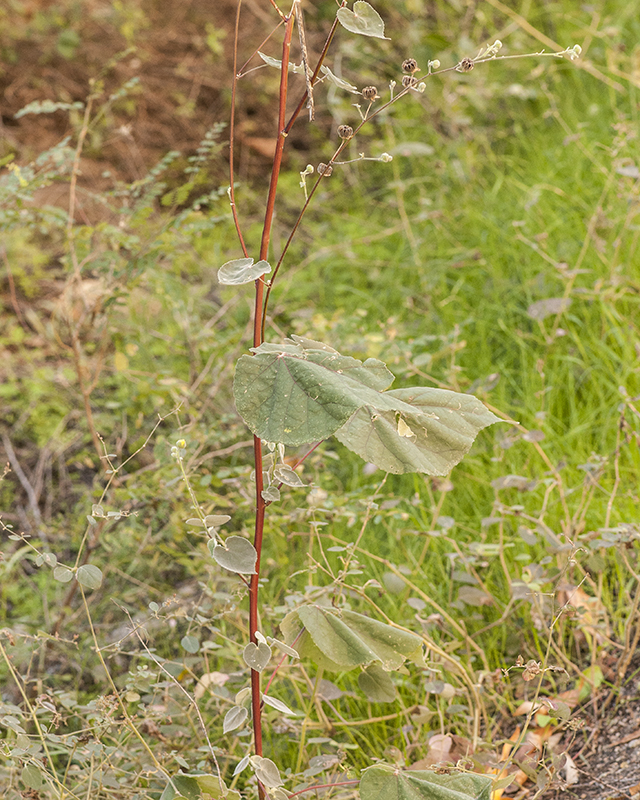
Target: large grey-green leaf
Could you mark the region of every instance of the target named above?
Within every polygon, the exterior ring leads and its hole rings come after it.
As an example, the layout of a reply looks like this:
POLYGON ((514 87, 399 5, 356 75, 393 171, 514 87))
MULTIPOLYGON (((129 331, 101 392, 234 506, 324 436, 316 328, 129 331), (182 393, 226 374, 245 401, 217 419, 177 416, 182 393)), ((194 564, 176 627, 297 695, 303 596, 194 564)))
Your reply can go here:
POLYGON ((103 577, 102 572, 96 565, 86 564, 79 567, 76 576, 79 583, 84 587, 91 590, 97 589, 101 586, 103 577))
POLYGON ((242 356, 237 365, 234 383, 234 393, 237 409, 251 430, 259 437, 268 441, 296 446, 308 442, 325 439, 336 431, 363 405, 368 402, 375 404, 382 391, 392 383, 393 377, 384 364, 376 359, 369 359, 363 363, 350 357, 346 357, 321 344, 296 337, 280 345, 266 343, 254 349, 254 356, 242 356))
POLYGON ((396 474, 419 472, 431 475, 445 475, 460 461, 469 450, 479 431, 499 420, 478 399, 471 395, 433 388, 406 388, 380 393, 374 405, 363 405, 335 435, 348 448, 385 471, 396 474))
POLYGON ((225 783, 216 776, 209 774, 177 774, 172 777, 173 786, 168 782, 159 800, 177 800, 183 796, 187 800, 201 800, 203 793, 214 800, 241 800, 241 796, 237 791, 228 789, 225 783))
POLYGON ((305 605, 289 613, 280 625, 287 643, 294 642, 303 626, 305 630, 297 642, 296 648, 302 657, 308 657, 329 671, 339 671, 378 662, 386 671, 399 668, 406 658, 420 662, 422 650, 422 640, 415 635, 349 610, 342 611, 314 605, 305 605))
POLYGON ((384 39, 384 22, 380 16, 371 5, 363 0, 358 0, 354 3, 353 10, 346 8, 340 8, 337 13, 337 17, 340 23, 349 31, 358 34, 384 39))
POLYGON ((246 708, 239 706, 233 706, 225 715, 223 723, 223 733, 225 734, 237 729, 243 725, 248 716, 248 711, 246 708))
POLYGON ((492 781, 490 777, 471 773, 439 774, 428 770, 402 771, 388 765, 376 765, 364 771, 360 782, 359 791, 361 800, 490 800, 492 781))
POLYGON ((375 663, 368 666, 358 677, 358 685, 370 701, 375 702, 388 703, 393 702, 396 698, 396 689, 387 672, 382 669, 383 668, 375 663))

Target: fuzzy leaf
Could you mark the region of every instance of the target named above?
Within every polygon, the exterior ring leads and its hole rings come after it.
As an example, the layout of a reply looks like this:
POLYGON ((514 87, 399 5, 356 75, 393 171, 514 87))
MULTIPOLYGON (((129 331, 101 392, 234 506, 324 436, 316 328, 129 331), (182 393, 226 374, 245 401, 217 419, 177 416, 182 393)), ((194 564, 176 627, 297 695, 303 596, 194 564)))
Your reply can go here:
POLYGON ((377 395, 391 384, 393 377, 384 364, 376 359, 369 359, 363 363, 355 359, 343 356, 330 348, 309 347, 310 342, 294 337, 281 345, 266 343, 254 349, 255 356, 242 356, 238 362, 234 383, 234 393, 237 409, 251 430, 262 439, 294 446, 327 438, 343 425, 372 394, 377 395))
POLYGON ((380 16, 371 5, 363 0, 356 0, 352 10, 345 8, 340 8, 337 13, 337 17, 340 23, 349 31, 357 34, 379 38, 389 38, 384 36, 384 22, 380 16))
POLYGON ((243 725, 248 716, 248 711, 246 708, 238 706, 233 706, 225 715, 223 723, 223 733, 225 734, 237 729, 243 725))
POLYGON ((95 566, 90 564, 86 564, 79 567, 76 576, 79 583, 84 587, 91 590, 97 590, 101 585, 103 576, 101 570, 95 566))
POLYGON ((262 695, 262 699, 265 704, 277 710, 286 715, 296 716, 296 712, 292 711, 285 703, 279 700, 268 695, 262 695))
POLYGON ((338 77, 326 66, 322 64, 321 71, 327 80, 338 88, 342 89, 354 94, 360 94, 359 89, 348 82, 338 77))
POLYGON ((370 701, 375 702, 388 703, 393 702, 396 698, 396 689, 388 674, 377 664, 372 664, 365 669, 358 677, 358 685, 370 701))
POLYGON ((242 258, 226 262, 218 271, 218 279, 221 284, 228 285, 240 285, 254 281, 263 275, 271 272, 271 267, 267 261, 261 260, 254 264, 254 258, 242 258))
MULTIPOLYGON (((268 65, 276 68, 281 69, 282 61, 278 59, 268 56, 260 51, 257 51, 258 56, 268 65)), ((288 62, 288 72, 292 71, 297 74, 304 74, 304 68, 303 64, 297 65, 291 62, 288 62)))
POLYGON ((297 649, 302 657, 309 657, 319 665, 331 671, 339 671, 378 662, 386 670, 398 669, 407 658, 419 661, 422 650, 422 640, 417 636, 351 611, 344 610, 339 613, 332 609, 314 605, 305 605, 288 614, 280 625, 287 642, 292 642, 304 626, 305 631, 298 641, 297 649))
POLYGON ((215 545, 211 551, 211 555, 218 564, 224 568, 232 572, 242 574, 255 574, 255 567, 257 560, 257 554, 255 548, 248 540, 243 537, 237 536, 229 536, 226 540, 223 545, 215 545))
POLYGON ((346 446, 365 460, 388 472, 396 474, 419 472, 431 475, 446 475, 467 453, 479 431, 499 420, 478 399, 471 395, 433 388, 410 388, 380 393, 375 405, 363 405, 335 435, 346 446))
POLYGON ((252 669, 258 672, 262 672, 268 664, 271 658, 272 653, 271 648, 266 644, 260 641, 257 645, 251 641, 244 649, 243 656, 245 663, 252 669))
POLYGON ((470 773, 439 774, 429 770, 401 771, 388 765, 376 765, 364 771, 360 782, 359 791, 361 800, 490 800, 492 784, 492 777, 470 773))
POLYGON ((282 780, 277 766, 272 760, 255 755, 249 759, 254 769, 257 779, 268 788, 276 788, 283 785, 283 780, 282 780))
POLYGON ((53 574, 54 579, 62 583, 67 583, 72 580, 74 576, 74 572, 69 568, 65 566, 59 565, 54 568, 53 574))
POLYGON ((306 486, 306 485, 299 476, 292 468, 285 464, 278 464, 274 469, 274 480, 278 481, 288 486, 296 488, 306 486))

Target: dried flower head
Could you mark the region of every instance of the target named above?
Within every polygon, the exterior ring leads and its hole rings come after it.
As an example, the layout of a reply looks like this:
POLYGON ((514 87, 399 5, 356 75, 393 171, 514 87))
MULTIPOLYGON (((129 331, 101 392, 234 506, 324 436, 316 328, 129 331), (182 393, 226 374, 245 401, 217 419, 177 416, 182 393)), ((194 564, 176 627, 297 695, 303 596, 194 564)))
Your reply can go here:
POLYGON ((415 86, 417 83, 417 79, 411 75, 404 75, 402 78, 402 86, 405 88, 415 86))
POLYGON ((457 66, 457 70, 461 72, 470 72, 474 67, 474 63, 472 59, 468 57, 464 57, 457 66))
POLYGON ((362 96, 367 100, 373 101, 378 97, 377 90, 376 86, 368 86, 362 89, 362 96))
POLYGON ((344 140, 352 138, 354 134, 353 128, 348 125, 340 125, 337 130, 339 138, 344 140))
POLYGON ((318 164, 317 171, 319 175, 323 175, 328 177, 332 174, 333 170, 333 166, 322 162, 318 164))
POLYGON ((416 59, 410 58, 403 61, 402 65, 402 69, 404 72, 413 73, 418 70, 418 65, 416 59))

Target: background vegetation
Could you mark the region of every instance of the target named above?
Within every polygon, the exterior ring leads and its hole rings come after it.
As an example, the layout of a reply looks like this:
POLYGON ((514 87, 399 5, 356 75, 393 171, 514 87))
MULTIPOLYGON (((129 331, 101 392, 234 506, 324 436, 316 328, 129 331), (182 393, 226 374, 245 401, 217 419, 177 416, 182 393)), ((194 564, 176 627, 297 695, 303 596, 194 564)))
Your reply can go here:
MULTIPOLYGON (((299 334, 328 341, 343 353, 383 358, 403 385, 428 384, 477 393, 505 422, 481 434, 470 456, 446 479, 382 476, 331 440, 305 461, 306 490, 292 490, 271 508, 264 562, 264 629, 275 635, 286 610, 338 583, 354 609, 387 618, 428 638, 427 667, 396 675, 397 701, 371 705, 351 675, 319 674, 305 663, 282 666, 273 690, 298 716, 271 711, 265 748, 291 779, 287 790, 354 777, 376 757, 403 764, 455 761, 473 751, 473 768, 499 771, 503 742, 522 726, 537 690, 557 703, 527 721, 540 740, 520 757, 520 770, 542 788, 563 766, 556 754, 586 745, 590 732, 575 723, 627 686, 638 641, 639 297, 638 249, 640 22, 627 3, 518 3, 408 0, 375 4, 388 23, 388 43, 338 34, 329 64, 346 80, 384 92, 407 56, 448 66, 499 37, 509 54, 583 46, 580 62, 522 59, 430 79, 424 94, 397 104, 353 144, 353 155, 392 153, 392 163, 361 162, 336 169, 302 225, 271 306, 272 336, 299 334)), ((230 514, 229 530, 241 534, 251 529, 250 437, 234 409, 230 391, 234 362, 247 348, 251 295, 217 285, 217 267, 238 255, 225 184, 233 9, 194 3, 179 12, 150 2, 15 4, 0 11, 3 109, 0 172, 1 431, 7 468, 0 486, 3 532, 0 567, 2 782, 8 797, 160 798, 169 774, 222 771, 229 785, 252 792, 246 773, 232 773, 251 745, 249 728, 222 735, 222 719, 248 678, 242 656, 247 627, 244 586, 212 562, 197 528, 185 524, 194 505, 170 448, 185 439, 184 465, 193 494, 207 513, 230 514), (68 570, 86 566, 82 584, 68 570)), ((265 67, 240 80, 237 199, 251 248, 257 248, 274 122, 277 72, 265 67)), ((317 123, 298 122, 283 176, 273 242, 276 255, 303 201, 299 172, 334 152, 336 126, 358 120, 353 98, 330 87, 318 93, 317 123)), ((247 5, 241 64, 271 29, 269 8, 247 5)), ((335 7, 324 2, 306 10, 310 47, 318 47, 335 7)))

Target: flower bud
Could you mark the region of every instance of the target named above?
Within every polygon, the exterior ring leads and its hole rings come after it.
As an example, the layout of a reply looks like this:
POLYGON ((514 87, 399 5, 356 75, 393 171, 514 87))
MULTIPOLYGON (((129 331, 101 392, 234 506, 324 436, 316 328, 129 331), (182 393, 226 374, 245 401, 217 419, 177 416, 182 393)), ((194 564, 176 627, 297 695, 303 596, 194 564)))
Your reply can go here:
POLYGON ((394 157, 384 151, 379 158, 380 161, 387 163, 392 161, 394 157))
POLYGON ((429 68, 435 69, 436 70, 440 68, 441 64, 441 62, 437 59, 433 59, 435 60, 429 61, 429 68))
POLYGON ((354 134, 353 128, 348 125, 340 125, 337 130, 339 138, 344 140, 352 138, 354 134))

